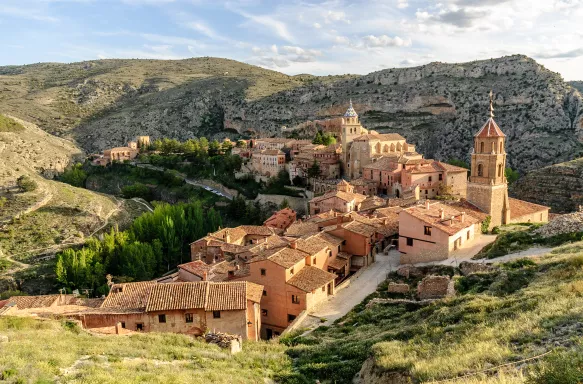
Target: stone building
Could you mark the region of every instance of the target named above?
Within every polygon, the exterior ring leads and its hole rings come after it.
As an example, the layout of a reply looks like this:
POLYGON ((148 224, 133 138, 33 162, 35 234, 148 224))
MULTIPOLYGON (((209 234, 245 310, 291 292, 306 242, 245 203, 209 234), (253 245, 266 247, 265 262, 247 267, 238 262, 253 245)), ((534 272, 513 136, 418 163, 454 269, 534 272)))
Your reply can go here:
POLYGON ((490 117, 474 137, 474 147, 471 156, 471 171, 470 180, 467 186, 467 200, 491 217, 490 228, 504 224, 523 222, 547 222, 549 208, 515 199, 509 198, 507 181, 505 176, 506 158, 505 146, 506 142, 506 136, 494 120, 493 95, 490 91, 490 117))
POLYGON ((367 199, 367 196, 354 192, 354 187, 350 185, 347 181, 341 180, 337 185, 335 191, 328 192, 323 195, 310 200, 309 205, 310 215, 313 215, 332 210, 338 212, 346 213, 359 210, 362 202, 367 199))
POLYGON ((380 134, 375 131, 369 131, 361 126, 358 116, 350 101, 350 106, 344 115, 341 126, 342 134, 342 158, 344 166, 344 173, 349 179, 362 177, 362 168, 374 161, 374 159, 393 154, 411 153, 415 152, 415 146, 407 143, 405 139, 401 135, 394 133, 384 134, 380 134))
POLYGON ((277 176, 279 172, 285 169, 286 160, 285 153, 278 149, 265 149, 263 150, 255 151, 251 153, 251 163, 256 172, 263 176, 272 177, 277 176))
POLYGON ((443 260, 449 257, 463 245, 471 243, 480 232, 480 221, 475 217, 463 211, 458 210, 449 205, 438 203, 431 203, 427 200, 424 205, 419 205, 403 209, 399 213, 399 250, 401 254, 401 264, 425 262, 443 260))
POLYGON ((287 229, 296 219, 296 212, 290 208, 285 208, 276 212, 263 223, 264 226, 282 229, 283 230, 287 229))
POLYGON ((114 161, 122 162, 131 160, 135 159, 138 155, 141 149, 147 149, 150 145, 150 136, 138 136, 135 141, 130 141, 126 147, 117 147, 113 148, 103 151, 103 154, 99 156, 93 160, 93 164, 96 165, 105 166, 109 164, 114 161))
POLYGON ((292 181, 297 177, 308 179, 308 170, 316 162, 320 169, 320 173, 319 177, 312 180, 312 183, 319 179, 335 179, 340 177, 341 168, 340 164, 341 150, 341 146, 334 144, 329 146, 310 144, 300 148, 288 165, 289 174, 292 181))
POLYGON ((205 281, 161 284, 155 281, 132 283, 114 284, 105 300, 89 300, 89 303, 70 300, 64 302, 54 301, 52 297, 40 296, 30 298, 25 301, 16 297, 9 299, 10 311, 4 314, 23 316, 42 316, 51 317, 56 315, 79 320, 84 328, 100 328, 113 327, 119 324, 125 329, 144 332, 169 332, 201 336, 206 329, 239 335, 246 340, 259 340, 261 326, 260 304, 263 286, 248 282, 231 282, 217 283, 205 281))

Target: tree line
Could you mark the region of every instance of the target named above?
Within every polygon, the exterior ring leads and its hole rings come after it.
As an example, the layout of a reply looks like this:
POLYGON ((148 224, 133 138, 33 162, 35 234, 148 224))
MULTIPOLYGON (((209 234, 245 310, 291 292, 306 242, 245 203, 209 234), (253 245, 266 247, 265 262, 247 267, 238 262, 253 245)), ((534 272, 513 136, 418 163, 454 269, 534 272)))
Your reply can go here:
POLYGON ((102 239, 90 238, 82 249, 67 249, 57 255, 56 271, 57 281, 68 290, 78 289, 90 289, 93 296, 99 296, 107 293, 106 275, 110 274, 116 277, 116 282, 139 281, 150 280, 171 270, 181 263, 190 261, 190 243, 218 229, 223 223, 219 214, 214 208, 204 209, 200 201, 191 203, 171 205, 163 203, 155 206, 154 212, 144 214, 135 220, 128 230, 120 231, 113 227, 110 232, 103 235, 102 239))

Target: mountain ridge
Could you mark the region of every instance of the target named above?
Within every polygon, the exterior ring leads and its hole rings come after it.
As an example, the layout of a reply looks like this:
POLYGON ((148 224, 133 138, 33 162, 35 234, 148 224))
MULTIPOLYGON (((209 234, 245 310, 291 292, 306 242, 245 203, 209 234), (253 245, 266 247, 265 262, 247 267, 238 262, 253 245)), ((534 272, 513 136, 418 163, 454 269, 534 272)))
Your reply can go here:
POLYGON ((137 60, 109 60, 67 64, 39 64, 16 67, 0 67, 0 110, 28 118, 50 132, 73 138, 88 152, 98 151, 127 141, 138 135, 184 139, 202 135, 215 138, 261 135, 280 136, 282 126, 294 128, 309 120, 337 117, 345 110, 348 100, 352 99, 365 127, 383 132, 396 132, 403 135, 428 157, 446 160, 453 158, 468 159, 473 135, 487 118, 488 92, 494 90, 497 121, 508 137, 509 166, 524 172, 560 161, 566 161, 583 154, 583 96, 559 76, 526 56, 515 55, 501 58, 453 64, 435 62, 418 67, 379 70, 366 75, 322 76, 301 75, 291 76, 227 59, 197 58, 175 61, 137 60), (25 84, 27 88, 14 95, 7 95, 14 83, 25 84), (33 112, 28 106, 31 102, 39 106, 33 112))

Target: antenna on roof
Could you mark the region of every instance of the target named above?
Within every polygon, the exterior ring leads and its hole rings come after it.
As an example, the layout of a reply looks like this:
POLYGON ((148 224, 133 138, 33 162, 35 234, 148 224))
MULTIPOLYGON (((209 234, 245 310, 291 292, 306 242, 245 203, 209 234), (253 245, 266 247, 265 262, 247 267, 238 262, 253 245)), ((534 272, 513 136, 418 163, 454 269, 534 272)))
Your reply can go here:
POLYGON ((489 110, 490 108, 489 115, 490 113, 490 118, 493 118, 494 116, 493 99, 493 92, 491 89, 489 94, 490 98, 490 105, 489 110))

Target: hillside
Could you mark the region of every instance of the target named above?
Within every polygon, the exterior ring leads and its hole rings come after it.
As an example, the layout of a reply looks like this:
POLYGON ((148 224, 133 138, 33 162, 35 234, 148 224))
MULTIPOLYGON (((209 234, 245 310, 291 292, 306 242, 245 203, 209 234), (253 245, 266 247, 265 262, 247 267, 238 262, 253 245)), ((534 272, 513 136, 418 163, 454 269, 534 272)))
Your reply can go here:
POLYGON ((65 169, 74 158, 80 155, 80 150, 72 143, 44 132, 34 125, 21 120, 14 120, 1 115, 2 119, 10 121, 13 127, 0 132, 0 198, 3 202, 0 211, 0 291, 17 288, 32 293, 45 293, 55 289, 46 274, 52 274, 51 261, 38 261, 38 255, 50 255, 62 247, 81 243, 89 236, 117 224, 123 227, 146 209, 141 204, 112 197, 50 180, 55 174, 65 169), (26 176, 36 184, 36 189, 28 191, 20 191, 16 184, 17 179, 22 176, 26 176))
POLYGON ((102 60, 70 64, 40 64, 12 67, 0 67, 0 110, 36 123, 47 131, 74 138, 86 151, 93 152, 124 142, 139 134, 184 139, 196 136, 280 135, 282 126, 293 127, 305 121, 340 116, 351 97, 365 126, 382 132, 393 131, 402 134, 428 157, 444 160, 452 158, 468 159, 473 135, 486 118, 489 90, 494 89, 497 121, 508 136, 509 166, 524 172, 582 155, 583 126, 583 103, 581 94, 570 86, 557 74, 546 69, 528 57, 516 56, 458 64, 433 63, 419 67, 383 70, 362 76, 320 77, 303 75, 290 76, 230 60, 211 58, 200 58, 177 61, 135 60, 102 60))
POLYGON ((78 328, 74 323, 49 320, 44 321, 27 318, 16 318, 0 317, 0 334, 8 340, 0 339, 0 381, 10 383, 32 382, 37 383, 125 383, 262 383, 268 378, 290 369, 290 360, 283 353, 284 347, 274 343, 245 343, 243 352, 232 356, 217 346, 204 343, 185 335, 161 334, 138 334, 119 336, 105 336, 93 335, 78 328))
MULTIPOLYGON (((374 304, 370 301, 374 298, 410 298, 401 294, 388 294, 386 283, 380 285, 378 291, 331 327, 320 327, 309 335, 290 337, 284 341, 292 346, 286 353, 294 360, 294 366, 310 383, 319 378, 322 383, 402 384, 438 382, 487 384, 550 383, 573 384, 580 383, 583 377, 580 315, 583 310, 582 282, 583 276, 583 243, 579 242, 554 249, 551 253, 536 260, 519 260, 502 264, 489 271, 455 277, 456 297, 426 302, 399 301, 374 304)), ((392 273, 389 280, 405 282, 414 288, 421 277, 405 278, 392 273)), ((424 271, 429 274, 453 274, 453 267, 441 267, 441 271, 435 268, 424 271)))
POLYGON ((569 84, 570 85, 578 90, 580 91, 578 92, 583 92, 583 81, 570 81, 569 84))
POLYGON ((571 212, 578 210, 579 206, 583 205, 583 158, 579 158, 574 160, 552 165, 534 170, 519 179, 510 186, 510 193, 518 198, 552 207, 552 212, 561 213, 571 212))

